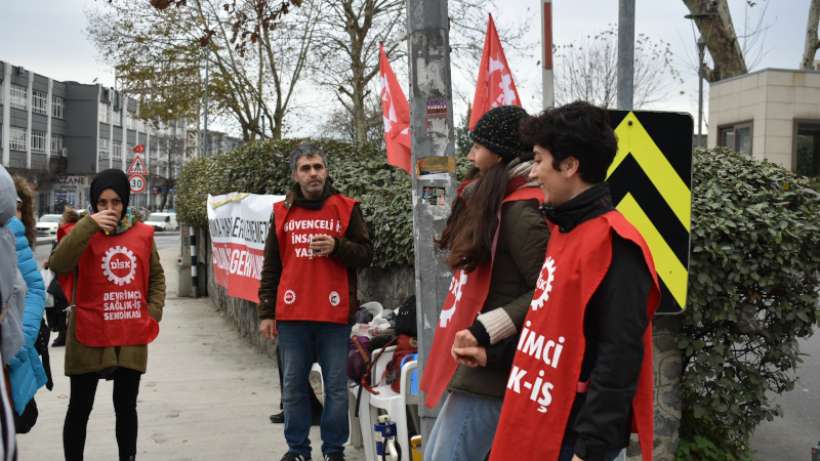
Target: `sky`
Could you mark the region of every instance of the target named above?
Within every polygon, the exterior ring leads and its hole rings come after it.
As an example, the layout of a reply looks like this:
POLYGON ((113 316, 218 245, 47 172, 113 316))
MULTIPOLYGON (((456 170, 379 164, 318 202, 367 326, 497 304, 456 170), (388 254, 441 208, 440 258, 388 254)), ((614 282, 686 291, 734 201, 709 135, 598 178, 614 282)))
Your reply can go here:
MULTIPOLYGON (((95 81, 113 87, 114 75, 112 66, 105 63, 88 38, 84 10, 104 6, 106 0, 0 0, 0 59, 58 80, 90 83, 95 81)), ((746 56, 750 70, 766 68, 797 68, 801 57, 810 0, 756 0, 757 6, 749 8, 746 0, 729 0, 736 32, 742 37, 746 30, 756 29, 762 15, 763 32, 759 36, 758 45, 746 56)), ((688 11, 682 0, 636 0, 636 32, 669 42, 674 54, 674 64, 685 82, 666 89, 667 98, 647 108, 655 110, 687 112, 696 117, 698 98, 696 32, 690 20, 684 18, 688 11)), ((618 0, 553 0, 554 42, 558 44, 582 42, 587 35, 605 29, 608 25, 617 23, 618 0)), ((525 39, 534 46, 540 46, 540 0, 496 0, 496 8, 491 11, 500 29, 516 24, 529 28, 525 39)), ((541 106, 541 75, 538 60, 508 52, 508 58, 524 107, 531 112, 537 112, 541 106)), ((303 115, 290 118, 292 135, 307 135, 318 133, 319 127, 311 124, 313 111, 323 111, 328 95, 303 90, 304 98, 296 101, 303 115)), ((454 83, 462 94, 471 94, 472 81, 454 77, 454 83)), ((464 103, 456 101, 455 114, 465 111, 464 103)), ((406 85, 407 75, 398 77, 406 85)), ((233 131, 228 124, 221 129, 233 131)))

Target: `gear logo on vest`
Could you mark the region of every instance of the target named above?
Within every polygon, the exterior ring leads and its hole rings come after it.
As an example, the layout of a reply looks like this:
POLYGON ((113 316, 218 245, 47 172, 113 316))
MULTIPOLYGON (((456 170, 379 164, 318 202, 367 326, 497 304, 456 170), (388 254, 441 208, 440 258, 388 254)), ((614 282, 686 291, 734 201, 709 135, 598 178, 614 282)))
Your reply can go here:
POLYGON ((461 299, 463 292, 463 288, 466 284, 468 280, 468 275, 462 268, 458 273, 453 276, 449 289, 450 292, 453 296, 453 303, 451 307, 444 309, 440 312, 439 326, 445 329, 452 318, 461 299))
POLYGON ((101 267, 106 278, 110 282, 118 286, 122 286, 133 282, 136 274, 137 263, 136 257, 131 250, 123 246, 115 246, 108 249, 103 257, 101 267))
POLYGON ((533 299, 531 303, 531 310, 537 311, 544 307, 544 306, 549 299, 553 286, 556 267, 555 261, 551 255, 545 261, 539 274, 539 277, 536 285, 533 299))
POLYGON ((337 291, 331 291, 329 295, 329 300, 330 304, 334 307, 337 307, 341 302, 341 297, 337 291))
POLYGON ((293 290, 289 289, 285 291, 283 298, 284 302, 289 305, 293 304, 296 300, 296 294, 293 290))

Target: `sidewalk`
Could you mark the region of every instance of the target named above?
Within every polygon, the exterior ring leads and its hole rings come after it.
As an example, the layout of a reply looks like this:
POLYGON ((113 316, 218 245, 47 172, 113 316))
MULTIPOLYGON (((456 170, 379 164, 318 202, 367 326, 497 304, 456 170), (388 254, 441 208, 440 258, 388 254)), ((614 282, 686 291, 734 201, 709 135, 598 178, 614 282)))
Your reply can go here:
MULTIPOLYGON (((142 379, 138 404, 140 423, 137 461, 278 461, 287 449, 280 425, 272 425, 267 417, 279 406, 279 388, 274 362, 248 345, 228 320, 222 317, 208 299, 176 298, 177 283, 176 262, 178 249, 160 250, 168 287, 168 295, 159 337, 149 348, 148 370, 142 379)), ((29 434, 18 435, 21 461, 62 460, 62 427, 69 396, 69 379, 63 375, 64 348, 50 348, 55 384, 54 391, 41 389, 36 396, 40 414, 37 424, 29 434)), ((89 424, 85 455, 86 461, 109 461, 117 459, 112 398, 112 382, 100 381, 89 424)), ((314 460, 321 460, 319 429, 315 426, 311 431, 314 460)), ((348 460, 357 461, 363 459, 360 451, 347 447, 348 460)))

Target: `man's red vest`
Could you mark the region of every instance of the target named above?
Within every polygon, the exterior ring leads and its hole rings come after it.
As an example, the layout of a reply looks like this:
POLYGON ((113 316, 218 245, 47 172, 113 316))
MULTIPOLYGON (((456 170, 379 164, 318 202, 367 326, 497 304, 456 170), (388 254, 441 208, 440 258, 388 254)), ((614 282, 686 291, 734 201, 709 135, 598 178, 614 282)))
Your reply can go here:
MULTIPOLYGON (((430 353, 424 367, 420 386, 425 394, 425 405, 432 408, 437 404, 452 378, 457 368, 457 362, 452 358, 451 351, 456 333, 470 326, 482 309, 489 293, 492 274, 492 261, 481 265, 471 272, 467 273, 462 269, 458 269, 453 275, 447 296, 440 312, 430 353)), ((539 188, 527 187, 515 191, 506 196, 502 203, 523 200, 534 200, 543 201, 543 193, 539 188)), ((500 228, 497 228, 495 234, 497 238, 500 228)), ((495 241, 492 250, 495 252, 495 241)))
POLYGON ((638 231, 617 211, 612 211, 580 224, 568 233, 562 233, 553 227, 543 266, 518 344, 490 457, 490 461, 556 461, 558 457, 571 409, 576 396, 586 344, 584 329, 585 309, 610 267, 612 256, 612 231, 640 247, 653 281, 646 307, 650 322, 642 338, 644 349, 641 369, 633 402, 633 430, 637 428, 644 461, 652 461, 653 427, 653 389, 652 318, 659 302, 660 292, 652 258, 647 246, 638 231))
POLYGON ((137 222, 131 228, 117 235, 106 235, 99 231, 92 236, 78 263, 77 294, 75 313, 75 336, 80 343, 93 347, 103 347, 145 345, 154 340, 159 333, 159 324, 148 313, 148 293, 154 228, 137 222))
POLYGON ((341 239, 346 233, 356 201, 340 194, 334 194, 326 199, 321 209, 313 210, 296 206, 286 207, 284 202, 274 203, 274 220, 282 267, 276 302, 276 319, 288 321, 310 321, 348 324, 351 302, 347 267, 332 256, 313 255, 310 246, 311 237, 318 235, 328 235, 341 239))

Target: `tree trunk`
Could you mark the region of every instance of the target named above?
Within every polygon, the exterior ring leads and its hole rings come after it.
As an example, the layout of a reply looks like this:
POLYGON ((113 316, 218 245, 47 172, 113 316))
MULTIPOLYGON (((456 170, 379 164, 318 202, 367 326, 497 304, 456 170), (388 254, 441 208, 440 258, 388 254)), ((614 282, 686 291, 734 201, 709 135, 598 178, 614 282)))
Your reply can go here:
POLYGON ((807 24, 804 51, 800 66, 801 69, 814 69, 814 62, 817 49, 820 47, 820 41, 818 38, 818 24, 820 21, 820 0, 812 0, 809 7, 808 22, 807 24))
POLYGON ((735 32, 727 2, 727 0, 683 0, 692 15, 703 39, 712 58, 714 65, 713 70, 705 69, 705 74, 708 81, 712 82, 735 76, 744 74, 748 72, 742 51, 735 32))

